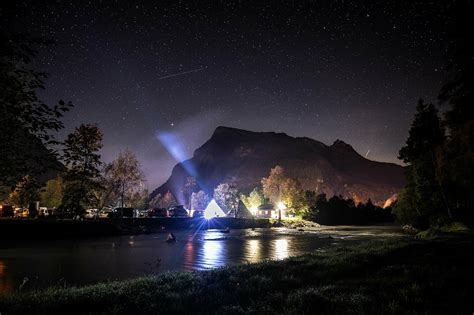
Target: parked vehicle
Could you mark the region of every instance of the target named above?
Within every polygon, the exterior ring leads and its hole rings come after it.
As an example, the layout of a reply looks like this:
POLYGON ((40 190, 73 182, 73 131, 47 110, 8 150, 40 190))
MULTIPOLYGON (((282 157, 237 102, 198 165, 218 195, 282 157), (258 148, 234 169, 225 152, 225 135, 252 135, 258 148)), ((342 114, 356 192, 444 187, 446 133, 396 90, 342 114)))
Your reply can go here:
POLYGON ((47 207, 39 207, 38 212, 38 217, 43 218, 48 217, 50 216, 50 212, 47 207))
POLYGON ((22 218, 23 211, 24 209, 20 207, 15 207, 14 210, 14 217, 18 218, 22 218))
POLYGON ((86 209, 84 214, 84 218, 89 219, 94 219, 98 218, 99 214, 97 213, 99 213, 98 209, 86 209))
POLYGON ((56 208, 52 214, 52 216, 58 219, 72 219, 74 216, 74 212, 67 208, 63 206, 58 206, 60 207, 56 208))
POLYGON ((102 210, 98 213, 98 217, 101 218, 109 218, 111 213, 113 212, 110 210, 102 210))
POLYGON ((114 208, 113 210, 109 215, 109 217, 122 218, 133 218, 134 216, 135 209, 133 208, 117 207, 119 208, 114 208))
POLYGON ((187 211, 182 204, 177 206, 173 207, 169 210, 169 213, 170 217, 179 218, 186 218, 189 216, 187 211))
POLYGON ((135 210, 136 213, 136 217, 140 218, 144 218, 148 216, 148 210, 140 209, 135 210))
POLYGON ((148 217, 166 217, 168 216, 168 212, 166 208, 153 208, 148 211, 148 217))

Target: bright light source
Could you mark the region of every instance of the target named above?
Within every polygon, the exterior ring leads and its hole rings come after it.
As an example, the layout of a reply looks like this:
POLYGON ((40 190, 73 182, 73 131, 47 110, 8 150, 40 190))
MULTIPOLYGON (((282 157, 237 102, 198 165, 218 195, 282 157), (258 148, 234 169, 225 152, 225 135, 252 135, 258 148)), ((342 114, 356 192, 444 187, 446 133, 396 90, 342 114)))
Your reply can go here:
POLYGON ((283 202, 279 202, 277 206, 278 206, 278 209, 282 210, 286 209, 286 207, 283 202))
POLYGON ((248 209, 252 212, 250 213, 255 216, 257 213, 258 208, 257 206, 253 206, 248 209))
POLYGON ((210 212, 211 211, 205 211, 204 214, 204 218, 207 220, 209 220, 215 217, 215 214, 210 212))
POLYGON ((225 213, 223 211, 219 206, 213 198, 206 208, 204 212, 204 218, 208 220, 213 218, 216 217, 225 217, 225 213))

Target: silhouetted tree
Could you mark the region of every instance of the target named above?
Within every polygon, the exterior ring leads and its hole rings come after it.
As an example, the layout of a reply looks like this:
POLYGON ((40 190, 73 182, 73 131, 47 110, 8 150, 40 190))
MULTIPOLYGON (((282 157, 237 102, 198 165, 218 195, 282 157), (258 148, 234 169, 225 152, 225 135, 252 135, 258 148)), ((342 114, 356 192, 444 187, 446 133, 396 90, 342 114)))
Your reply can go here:
POLYGON ((93 190, 97 189, 101 189, 99 181, 101 175, 99 169, 102 163, 98 152, 102 147, 102 133, 96 125, 87 125, 81 124, 73 133, 69 134, 64 143, 63 156, 63 160, 68 169, 65 175, 65 186, 63 200, 62 204, 67 208, 77 212, 81 212, 84 205, 90 205, 96 202, 93 190))
POLYGON ((39 200, 39 196, 40 184, 31 176, 27 175, 22 178, 16 185, 13 191, 9 195, 8 199, 11 204, 17 205, 21 207, 28 207, 30 204, 39 200))
POLYGON ((474 49, 472 43, 472 30, 474 23, 472 17, 473 3, 469 1, 458 1, 453 6, 454 10, 455 22, 451 35, 454 40, 452 48, 447 56, 448 61, 446 69, 448 74, 448 79, 442 88, 439 97, 440 101, 450 106, 445 115, 445 120, 448 131, 448 137, 439 155, 438 162, 439 166, 438 174, 447 192, 449 202, 456 220, 469 221, 474 224, 474 97, 474 49))
POLYGON ((443 194, 443 189, 437 178, 436 171, 437 167, 436 158, 436 153, 445 139, 445 132, 441 124, 437 109, 431 104, 426 104, 420 99, 417 108, 417 112, 409 132, 409 136, 404 147, 400 150, 399 157, 406 165, 405 170, 407 183, 406 186, 400 195, 398 205, 394 208, 394 212, 398 220, 403 223, 411 223, 421 227, 425 227, 443 217, 450 217, 450 213, 448 205, 443 194))
POLYGON ((10 36, 0 31, 0 165, 0 186, 11 186, 22 177, 26 175, 40 175, 53 166, 58 166, 54 157, 55 152, 50 145, 57 144, 51 132, 63 128, 63 124, 60 120, 64 113, 69 110, 72 105, 61 101, 55 106, 50 106, 41 101, 37 95, 37 91, 43 89, 47 74, 33 69, 32 64, 37 54, 36 47, 48 44, 48 41, 28 38, 24 36, 10 36))
POLYGON ((341 196, 334 196, 327 200, 325 193, 306 199, 314 201, 309 206, 309 210, 303 214, 303 218, 325 225, 339 225, 343 224, 360 225, 387 222, 393 222, 393 217, 391 213, 391 209, 383 209, 373 204, 370 199, 365 203, 360 203, 356 206, 352 199, 346 199, 341 196))
POLYGON ((124 151, 119 153, 118 158, 107 165, 104 172, 104 189, 109 199, 117 205, 117 200, 123 208, 128 200, 129 206, 133 198, 142 198, 142 193, 144 189, 144 184, 145 178, 135 154, 129 150, 124 151))

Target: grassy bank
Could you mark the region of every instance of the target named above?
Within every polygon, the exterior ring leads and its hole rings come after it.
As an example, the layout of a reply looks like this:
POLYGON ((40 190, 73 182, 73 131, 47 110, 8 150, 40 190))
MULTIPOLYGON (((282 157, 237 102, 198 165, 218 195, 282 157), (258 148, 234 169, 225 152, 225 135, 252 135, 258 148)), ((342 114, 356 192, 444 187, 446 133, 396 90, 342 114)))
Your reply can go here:
POLYGON ((335 313, 471 313, 474 309, 474 275, 473 238, 455 238, 451 239, 424 241, 401 240, 373 242, 360 245, 335 247, 328 250, 280 261, 274 261, 231 267, 205 272, 188 272, 170 273, 127 281, 106 283, 79 288, 51 289, 41 292, 20 294, 3 297, 0 301, 1 314, 18 313, 98 313, 109 312, 133 314, 146 313, 194 313, 239 314, 243 313, 258 314, 282 313, 286 314, 335 313))

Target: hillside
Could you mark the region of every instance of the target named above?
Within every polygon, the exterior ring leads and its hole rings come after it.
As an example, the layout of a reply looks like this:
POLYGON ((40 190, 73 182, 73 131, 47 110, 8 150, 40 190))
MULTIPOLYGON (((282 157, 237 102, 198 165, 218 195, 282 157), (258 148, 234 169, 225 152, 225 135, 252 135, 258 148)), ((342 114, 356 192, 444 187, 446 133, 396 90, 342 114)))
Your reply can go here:
POLYGON ((202 189, 211 194, 213 190, 220 182, 233 182, 241 192, 247 193, 259 185, 262 177, 268 176, 270 169, 276 165, 284 167, 288 175, 299 180, 304 189, 323 192, 330 196, 335 194, 350 197, 357 201, 365 201, 370 197, 374 203, 380 204, 400 190, 404 184, 403 168, 399 165, 368 160, 356 152, 350 145, 338 140, 329 146, 315 140, 304 137, 292 137, 283 133, 265 132, 255 132, 225 127, 217 127, 210 139, 195 151, 192 158, 176 165, 173 169, 169 179, 152 193, 152 197, 159 193, 163 194, 169 190, 177 197, 178 201, 183 202, 182 189, 188 176, 194 176, 202 189))

